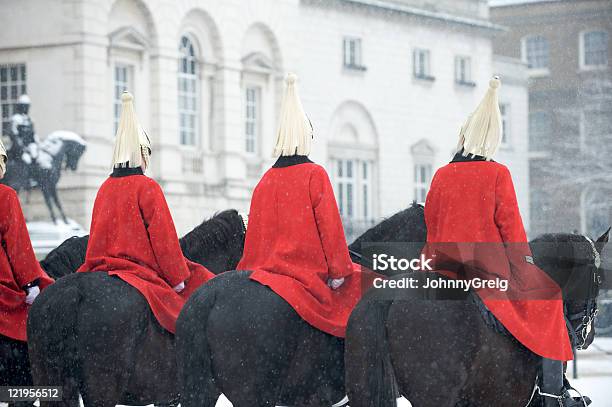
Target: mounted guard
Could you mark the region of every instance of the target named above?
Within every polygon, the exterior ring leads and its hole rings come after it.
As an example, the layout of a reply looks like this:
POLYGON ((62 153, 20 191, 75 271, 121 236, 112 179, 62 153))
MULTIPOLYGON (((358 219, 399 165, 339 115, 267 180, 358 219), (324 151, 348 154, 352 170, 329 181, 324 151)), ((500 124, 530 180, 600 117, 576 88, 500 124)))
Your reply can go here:
POLYGON ((269 287, 293 307, 304 320, 316 328, 335 336, 344 337, 348 317, 361 295, 359 267, 351 262, 343 228, 332 185, 324 168, 312 162, 309 158, 313 136, 313 129, 303 109, 298 93, 295 74, 289 74, 286 79, 286 88, 282 102, 274 155, 278 160, 263 176, 254 190, 251 203, 243 257, 238 265, 237 270, 252 270, 251 279, 269 287))
POLYGON ((428 231, 426 253, 435 259, 435 271, 452 278, 503 278, 509 281, 508 291, 502 294, 488 289, 475 290, 488 309, 521 344, 542 358, 541 391, 554 397, 545 397, 545 405, 583 406, 581 398, 571 398, 563 374, 563 362, 573 359, 572 347, 567 329, 560 287, 543 271, 535 265, 522 221, 510 172, 507 167, 492 160, 501 141, 501 115, 498 102, 499 77, 495 77, 490 82, 486 95, 475 111, 470 115, 461 129, 456 154, 450 163, 437 171, 432 180, 425 207, 425 218, 428 231))
MULTIPOLYGON (((20 341, 26 341, 26 324, 28 309, 42 289, 43 289, 54 281, 43 271, 35 256, 32 246, 19 200, 15 191, 7 186, 0 184, 0 237, 1 241, 0 250, 0 335, 20 341)), ((6 172, 7 153, 0 139, 0 180, 6 172)))
POLYGON ((34 128, 34 124, 29 115, 31 101, 27 93, 20 96, 16 105, 16 112, 11 118, 11 130, 10 135, 15 149, 21 153, 20 157, 26 165, 31 165, 38 157, 38 147, 39 141, 34 128))
POLYGON ((144 175, 150 161, 151 151, 150 139, 139 123, 134 110, 133 97, 129 92, 122 93, 122 110, 115 143, 111 175, 100 188, 95 200, 85 262, 77 272, 104 272, 120 278, 138 290, 146 299, 158 322, 169 332, 174 333, 176 320, 185 302, 194 290, 214 276, 208 269, 184 258, 181 249, 173 221, 161 187, 152 179, 144 175))

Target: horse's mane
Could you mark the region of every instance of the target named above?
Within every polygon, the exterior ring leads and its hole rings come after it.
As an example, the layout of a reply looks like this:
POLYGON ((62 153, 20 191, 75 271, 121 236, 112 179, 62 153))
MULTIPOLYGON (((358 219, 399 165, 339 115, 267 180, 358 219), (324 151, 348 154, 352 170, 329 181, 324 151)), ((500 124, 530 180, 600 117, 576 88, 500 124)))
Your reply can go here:
POLYGON ((64 276, 75 272, 84 263, 89 235, 80 237, 74 236, 69 238, 48 254, 40 263, 41 266, 50 276, 56 280, 64 276))
POLYGON ((413 202, 411 206, 385 219, 365 232, 349 245, 349 249, 353 251, 359 252, 362 243, 369 242, 380 242, 389 241, 389 236, 395 236, 397 241, 401 241, 406 238, 406 232, 410 233, 410 242, 425 242, 427 236, 424 215, 424 206, 413 202))
POLYGON ((192 261, 197 262, 204 252, 209 253, 223 250, 227 250, 231 243, 244 243, 245 230, 243 222, 241 217, 237 211, 232 209, 216 213, 210 218, 199 225, 180 239, 180 245, 185 257, 192 261))

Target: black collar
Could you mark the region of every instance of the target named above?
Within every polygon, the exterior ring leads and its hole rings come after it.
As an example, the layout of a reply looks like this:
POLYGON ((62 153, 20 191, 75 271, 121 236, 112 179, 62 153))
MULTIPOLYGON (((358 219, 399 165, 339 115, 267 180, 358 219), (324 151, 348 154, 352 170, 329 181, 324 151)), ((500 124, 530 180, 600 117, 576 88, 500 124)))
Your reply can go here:
MULTIPOLYGON (((488 161, 485 157, 477 155, 471 155, 469 154, 466 156, 463 155, 463 150, 462 150, 458 152, 457 152, 451 161, 451 163, 460 162, 465 162, 484 161, 488 161)), ((492 161, 494 160, 489 160, 492 161)))
POLYGON ((115 167, 114 166, 113 171, 110 175, 110 177, 114 177, 116 178, 129 176, 134 175, 144 175, 144 174, 141 167, 132 168, 128 167, 115 167))
POLYGON ((313 163, 307 156, 303 155, 294 155, 292 156, 280 156, 272 167, 273 168, 282 168, 300 164, 307 163, 313 163))

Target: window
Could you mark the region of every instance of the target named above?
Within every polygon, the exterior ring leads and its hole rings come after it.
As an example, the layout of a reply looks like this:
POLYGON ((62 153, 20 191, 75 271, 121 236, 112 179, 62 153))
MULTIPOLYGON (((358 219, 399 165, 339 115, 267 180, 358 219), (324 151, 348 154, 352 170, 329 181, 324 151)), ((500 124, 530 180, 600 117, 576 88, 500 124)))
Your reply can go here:
POLYGON ((546 150, 549 145, 552 129, 552 122, 550 114, 547 112, 534 112, 529 115, 529 136, 530 150, 535 151, 539 151, 546 150))
POLYGON ((522 52, 523 56, 523 60, 527 63, 529 69, 547 71, 549 67, 549 45, 547 39, 541 36, 532 36, 524 38, 523 43, 523 48, 522 52))
POLYGON ((580 141, 581 149, 584 150, 588 148, 596 149, 603 145, 608 140, 612 140, 612 106, 607 106, 603 104, 594 109, 586 109, 582 112, 580 132, 580 141))
POLYGON ((430 80, 434 80, 435 78, 431 76, 430 51, 422 49, 415 49, 413 53, 413 73, 416 78, 430 80))
POLYGON ((583 33, 581 37, 581 63, 582 67, 597 67, 606 66, 608 63, 608 33, 604 31, 592 31, 583 33))
POLYGON ((345 37, 343 43, 343 61, 344 67, 348 69, 361 70, 365 70, 362 61, 362 40, 359 38, 349 37, 345 37))
POLYGON ((179 61, 178 78, 178 105, 179 125, 180 143, 183 145, 194 146, 198 144, 198 109, 199 105, 198 94, 198 68, 194 45, 188 37, 184 36, 180 39, 179 52, 180 57, 179 61))
POLYGON ((458 84, 470 86, 475 86, 471 79, 471 58, 463 56, 457 56, 455 59, 455 82, 458 84))
POLYGON ((130 90, 131 86, 131 78, 132 66, 124 64, 116 64, 114 71, 114 116, 113 114, 114 122, 114 133, 117 133, 122 106, 121 96, 124 91, 130 90))
POLYGON ((417 202, 421 203, 425 202, 428 190, 430 185, 432 174, 432 164, 414 164, 414 198, 417 202))
POLYGON ((245 151, 248 153, 256 153, 257 147, 257 141, 259 132, 261 112, 261 87, 247 86, 245 93, 245 151))
POLYGON ((372 216, 372 162, 363 160, 353 159, 336 159, 334 162, 336 191, 340 213, 343 218, 351 220, 357 219, 362 220, 370 220, 372 216))
POLYGON ((2 135, 8 135, 10 131, 11 116, 15 113, 15 109, 18 98, 27 91, 26 82, 26 64, 11 64, 9 65, 0 65, 0 106, 2 113, 2 135))
POLYGON ((507 146, 510 141, 510 104, 500 104, 500 108, 502 123, 501 145, 507 146))

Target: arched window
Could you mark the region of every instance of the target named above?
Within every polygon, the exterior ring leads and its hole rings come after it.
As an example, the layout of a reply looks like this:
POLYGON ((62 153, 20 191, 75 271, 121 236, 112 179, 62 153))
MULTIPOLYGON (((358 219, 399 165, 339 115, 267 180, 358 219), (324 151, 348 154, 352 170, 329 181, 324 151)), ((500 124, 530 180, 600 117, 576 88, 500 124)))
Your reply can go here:
POLYGON ((196 146, 198 143, 198 108, 199 104, 198 89, 198 66, 197 59, 193 42, 186 36, 182 36, 179 45, 178 89, 178 105, 179 125, 180 143, 183 145, 196 146))

